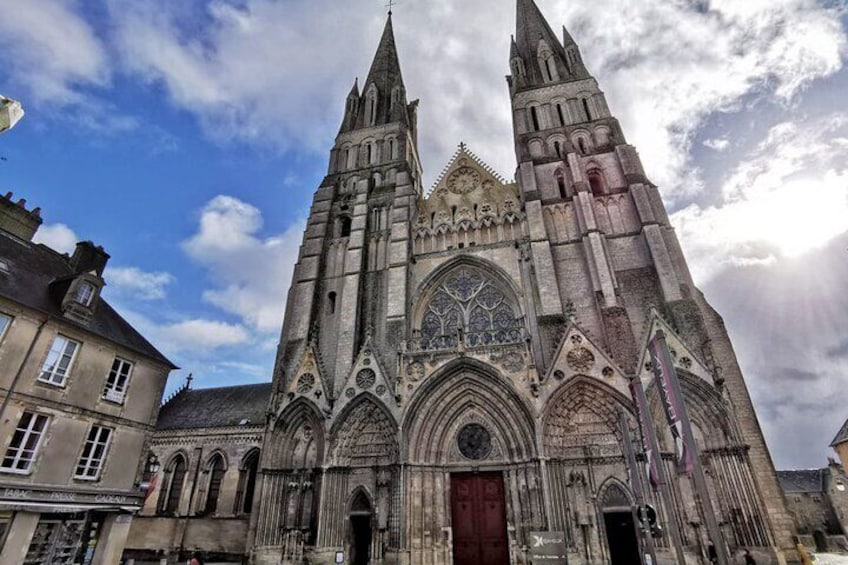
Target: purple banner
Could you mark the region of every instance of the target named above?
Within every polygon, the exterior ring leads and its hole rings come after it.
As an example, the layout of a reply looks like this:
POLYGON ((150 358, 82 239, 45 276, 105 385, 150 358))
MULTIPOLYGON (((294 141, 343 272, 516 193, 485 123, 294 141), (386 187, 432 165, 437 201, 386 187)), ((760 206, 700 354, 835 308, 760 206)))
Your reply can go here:
POLYGON ((664 342, 654 337, 649 344, 649 351, 656 381, 668 425, 674 440, 675 448, 677 455, 677 464, 678 472, 690 474, 693 470, 694 464, 691 450, 684 440, 682 416, 682 398, 678 398, 675 392, 676 388, 671 380, 677 378, 670 355, 664 342))
POLYGON ((660 485, 659 476, 657 470, 655 457, 651 448, 652 443, 649 439, 651 431, 648 426, 645 418, 648 413, 645 403, 645 396, 641 381, 637 377, 630 380, 629 385, 634 404, 637 419, 639 424, 642 447, 646 460, 646 473, 652 486, 656 489, 660 485))

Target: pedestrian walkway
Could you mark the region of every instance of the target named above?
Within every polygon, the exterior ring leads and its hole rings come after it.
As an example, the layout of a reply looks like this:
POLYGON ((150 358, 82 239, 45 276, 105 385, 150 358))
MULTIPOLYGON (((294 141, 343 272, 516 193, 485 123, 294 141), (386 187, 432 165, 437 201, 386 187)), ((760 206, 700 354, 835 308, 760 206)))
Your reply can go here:
POLYGON ((815 558, 814 564, 818 565, 848 565, 848 555, 830 554, 814 554, 815 558))

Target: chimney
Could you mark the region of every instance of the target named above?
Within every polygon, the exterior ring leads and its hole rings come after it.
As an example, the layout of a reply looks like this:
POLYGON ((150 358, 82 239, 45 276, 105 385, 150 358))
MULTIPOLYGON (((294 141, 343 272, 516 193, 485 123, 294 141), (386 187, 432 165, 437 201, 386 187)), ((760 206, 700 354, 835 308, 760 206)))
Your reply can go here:
POLYGON ((13 194, 9 192, 5 195, 0 197, 0 229, 26 241, 31 241, 34 235, 43 221, 40 215, 40 208, 34 208, 31 212, 26 209, 26 200, 20 199, 17 203, 12 200, 13 194))
POLYGON ((83 241, 77 243, 73 256, 70 259, 70 264, 75 274, 87 273, 93 271, 101 278, 110 257, 101 246, 96 246, 92 241, 83 241))

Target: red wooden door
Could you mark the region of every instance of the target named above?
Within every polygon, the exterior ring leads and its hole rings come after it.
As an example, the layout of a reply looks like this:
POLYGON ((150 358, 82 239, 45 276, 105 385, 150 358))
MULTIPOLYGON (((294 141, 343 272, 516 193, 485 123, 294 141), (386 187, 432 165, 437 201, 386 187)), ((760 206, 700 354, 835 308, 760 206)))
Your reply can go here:
POLYGON ((451 476, 452 527, 453 531, 454 565, 507 565, 508 561, 505 496, 503 478, 499 472, 486 474, 455 474, 451 476))

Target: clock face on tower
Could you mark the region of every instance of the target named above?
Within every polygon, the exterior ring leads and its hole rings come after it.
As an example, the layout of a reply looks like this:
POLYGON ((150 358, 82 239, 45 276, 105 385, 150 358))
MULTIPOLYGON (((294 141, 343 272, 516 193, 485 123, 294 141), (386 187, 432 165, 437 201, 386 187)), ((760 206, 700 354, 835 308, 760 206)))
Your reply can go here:
POLYGON ((480 176, 478 172, 469 167, 461 167, 450 176, 447 183, 449 190, 456 194, 466 194, 474 190, 480 184, 480 176))
POLYGON ((459 432, 457 438, 460 453, 468 459, 477 460, 485 459, 490 454, 492 449, 491 436, 487 429, 481 425, 476 423, 472 423, 464 426, 459 432))

